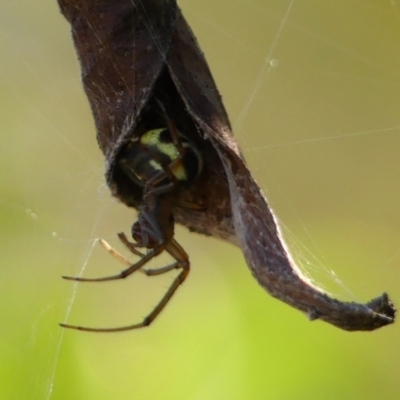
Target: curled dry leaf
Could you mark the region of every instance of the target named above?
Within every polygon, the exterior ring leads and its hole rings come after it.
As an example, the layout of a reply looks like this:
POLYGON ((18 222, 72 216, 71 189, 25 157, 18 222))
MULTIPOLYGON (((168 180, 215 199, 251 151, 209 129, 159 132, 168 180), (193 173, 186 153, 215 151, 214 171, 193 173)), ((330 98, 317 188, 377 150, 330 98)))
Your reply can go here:
POLYGON ((321 319, 345 330, 372 330, 394 322, 395 308, 386 293, 366 304, 337 301, 313 285, 294 264, 285 248, 274 217, 259 187, 248 170, 232 133, 227 115, 206 61, 191 30, 174 0, 102 0, 58 0, 63 14, 71 24, 73 38, 82 69, 83 84, 94 115, 99 145, 106 158, 107 180, 113 194, 128 206, 139 208, 142 198, 142 188, 134 185, 121 171, 117 162, 121 149, 132 137, 139 122, 157 117, 153 112, 157 102, 163 102, 169 117, 196 143, 204 158, 204 172, 192 187, 180 194, 180 202, 192 203, 199 199, 207 205, 207 209, 201 212, 188 208, 174 207, 174 219, 192 231, 228 241, 240 247, 255 278, 271 295, 306 313, 311 320, 321 319))

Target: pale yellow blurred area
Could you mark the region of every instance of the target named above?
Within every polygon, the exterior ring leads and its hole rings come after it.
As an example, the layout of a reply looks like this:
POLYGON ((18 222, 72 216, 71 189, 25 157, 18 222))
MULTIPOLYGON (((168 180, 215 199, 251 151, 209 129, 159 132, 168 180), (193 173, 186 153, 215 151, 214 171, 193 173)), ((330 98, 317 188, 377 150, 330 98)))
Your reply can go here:
MULTIPOLYGON (((176 237, 190 255, 192 270, 188 279, 156 322, 149 328, 121 334, 94 334, 60 330, 58 322, 107 327, 134 323, 150 312, 174 276, 152 278, 136 275, 123 282, 76 284, 61 280, 61 275, 103 276, 124 268, 94 241, 101 236, 126 255, 115 233, 128 232, 137 214, 111 198, 104 181, 104 161, 96 141, 94 125, 80 81, 80 73, 69 30, 54 1, 3 1, 0 5, 0 95, 1 167, 0 226, 2 267, 0 271, 1 300, 0 305, 0 399, 188 400, 262 399, 397 399, 399 395, 399 324, 371 333, 346 333, 320 322, 309 322, 302 314, 271 298, 251 276, 238 248, 177 229, 176 237)), ((389 1, 186 0, 179 2, 207 57, 249 165, 275 210, 292 255, 315 281, 343 300, 364 302, 385 291, 400 305, 400 187, 400 3, 389 1)), ((160 257, 153 266, 163 266, 169 259, 160 257)))

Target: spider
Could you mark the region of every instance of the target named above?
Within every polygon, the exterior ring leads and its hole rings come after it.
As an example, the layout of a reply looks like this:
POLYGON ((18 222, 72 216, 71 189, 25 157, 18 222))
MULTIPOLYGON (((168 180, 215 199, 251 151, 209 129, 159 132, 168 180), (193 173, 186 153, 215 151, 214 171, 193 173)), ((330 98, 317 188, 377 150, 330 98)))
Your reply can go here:
POLYGON ((129 266, 118 274, 99 278, 88 278, 63 276, 64 279, 85 282, 97 282, 123 279, 140 270, 148 276, 153 276, 163 274, 174 269, 181 270, 157 305, 141 322, 126 326, 111 328, 94 328, 60 323, 65 328, 96 332, 114 332, 131 330, 148 326, 152 323, 168 303, 178 288, 186 279, 190 270, 190 264, 188 255, 182 247, 174 238, 174 224, 173 207, 178 206, 201 211, 205 208, 202 204, 183 203, 178 201, 177 196, 180 192, 190 187, 202 172, 203 164, 202 156, 194 144, 176 128, 175 124, 168 116, 163 106, 158 103, 165 118, 166 126, 146 131, 141 136, 131 139, 122 151, 118 164, 128 177, 143 188, 142 202, 139 208, 138 220, 132 225, 131 233, 135 242, 130 242, 124 233, 119 233, 118 237, 129 250, 141 258, 133 265, 103 240, 99 240, 104 248, 120 261, 129 266), (142 269, 148 262, 165 251, 170 254, 175 262, 161 268, 153 269, 142 269), (148 251, 145 255, 137 249, 142 247, 148 251))

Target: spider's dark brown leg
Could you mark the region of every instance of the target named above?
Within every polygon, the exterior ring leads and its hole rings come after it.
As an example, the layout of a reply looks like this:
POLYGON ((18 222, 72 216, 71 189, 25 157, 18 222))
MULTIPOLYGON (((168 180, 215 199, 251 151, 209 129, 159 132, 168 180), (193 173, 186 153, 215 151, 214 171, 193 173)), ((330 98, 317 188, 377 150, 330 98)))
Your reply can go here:
POLYGON ((175 239, 172 239, 165 248, 168 253, 178 261, 170 266, 175 265, 174 268, 181 268, 182 270, 178 276, 174 280, 163 297, 150 314, 139 323, 121 327, 111 328, 93 328, 67 324, 60 324, 60 326, 66 328, 92 332, 100 332, 104 333, 109 332, 118 332, 142 328, 148 326, 153 322, 168 303, 180 285, 184 282, 188 275, 190 270, 190 265, 187 254, 175 239))
POLYGON ((184 157, 185 151, 180 139, 179 138, 178 131, 176 126, 173 120, 170 119, 165 109, 164 105, 160 101, 156 100, 164 116, 165 122, 166 120, 167 127, 171 135, 173 142, 175 146, 178 150, 182 158, 184 157))
POLYGON ((147 269, 142 269, 141 271, 145 274, 150 277, 153 276, 157 276, 163 274, 172 270, 181 268, 180 262, 175 262, 173 263, 168 265, 164 267, 147 269))
POLYGON ((145 255, 137 250, 137 247, 145 247, 140 244, 136 243, 133 243, 128 240, 125 234, 126 233, 121 232, 117 234, 117 235, 121 242, 133 253, 140 256, 140 257, 144 257, 145 255))
POLYGON ((125 278, 132 274, 136 271, 142 267, 154 257, 160 254, 165 249, 166 245, 164 244, 154 248, 141 258, 140 260, 118 274, 110 276, 97 278, 71 277, 73 276, 62 276, 63 279, 76 281, 83 282, 98 282, 116 280, 125 278))
MULTIPOLYGON (((163 274, 174 269, 180 268, 179 264, 180 263, 176 262, 171 264, 164 267, 152 269, 141 269, 140 271, 149 276, 154 276, 163 274)), ((137 244, 129 241, 124 233, 119 233, 118 235, 120 239, 128 249, 132 251, 135 250, 135 254, 139 253, 135 248, 137 244)), ((126 265, 131 265, 127 260, 114 250, 107 244, 110 249, 106 248, 107 252, 108 251, 115 257, 126 265)), ((144 255, 140 253, 143 258, 144 255)))

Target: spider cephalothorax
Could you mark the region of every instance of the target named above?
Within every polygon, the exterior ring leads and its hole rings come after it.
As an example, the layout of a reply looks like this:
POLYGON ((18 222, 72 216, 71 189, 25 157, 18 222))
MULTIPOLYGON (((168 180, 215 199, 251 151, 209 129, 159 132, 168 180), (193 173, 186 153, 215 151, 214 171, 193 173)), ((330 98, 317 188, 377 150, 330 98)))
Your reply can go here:
POLYGON ((132 226, 132 236, 135 242, 130 242, 122 232, 118 236, 129 250, 140 257, 139 261, 132 264, 114 250, 106 243, 102 241, 103 246, 118 259, 129 266, 119 274, 107 277, 97 278, 64 277, 64 278, 81 281, 105 281, 123 279, 141 268, 154 257, 166 250, 175 259, 173 263, 159 269, 141 269, 148 276, 159 275, 174 269, 181 269, 180 273, 175 279, 163 297, 150 314, 139 323, 122 327, 112 328, 91 328, 66 324, 60 324, 64 327, 88 331, 107 332, 128 330, 147 326, 153 321, 166 305, 179 286, 186 278, 190 269, 189 256, 174 238, 174 221, 173 210, 175 206, 186 207, 201 211, 205 205, 188 203, 180 203, 177 195, 191 186, 202 172, 203 164, 201 153, 191 141, 177 129, 173 121, 169 119, 161 103, 157 103, 165 119, 165 126, 144 130, 139 127, 136 132, 143 132, 131 138, 122 150, 117 163, 123 172, 133 183, 143 188, 138 219, 132 226), (147 250, 146 254, 141 253, 137 248, 143 248, 147 250))

